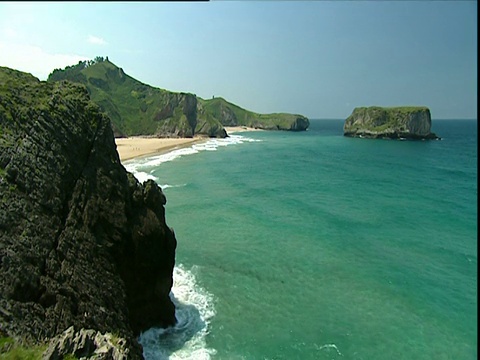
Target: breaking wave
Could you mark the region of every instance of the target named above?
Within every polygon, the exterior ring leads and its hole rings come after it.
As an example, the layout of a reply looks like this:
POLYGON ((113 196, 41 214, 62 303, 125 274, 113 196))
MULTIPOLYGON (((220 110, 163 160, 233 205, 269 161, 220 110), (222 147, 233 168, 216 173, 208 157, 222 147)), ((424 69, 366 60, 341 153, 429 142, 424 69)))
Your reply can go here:
POLYGON ((143 355, 146 360, 208 360, 216 353, 215 349, 206 347, 206 338, 210 321, 215 316, 214 300, 213 295, 208 292, 197 284, 195 274, 199 269, 195 266, 188 270, 181 265, 175 267, 173 276, 174 282, 172 289, 171 296, 176 308, 177 325, 166 329, 160 328, 152 328, 142 333, 138 338, 143 347, 143 355))
POLYGON ((124 165, 127 171, 131 172, 138 180, 141 183, 149 179, 159 182, 155 176, 148 172, 148 169, 154 169, 163 163, 171 161, 181 157, 196 154, 202 151, 215 151, 220 147, 241 144, 247 142, 256 142, 261 140, 254 139, 239 135, 230 135, 228 138, 210 139, 204 143, 194 144, 192 146, 173 150, 165 154, 155 155, 143 158, 130 160, 125 162, 124 165))

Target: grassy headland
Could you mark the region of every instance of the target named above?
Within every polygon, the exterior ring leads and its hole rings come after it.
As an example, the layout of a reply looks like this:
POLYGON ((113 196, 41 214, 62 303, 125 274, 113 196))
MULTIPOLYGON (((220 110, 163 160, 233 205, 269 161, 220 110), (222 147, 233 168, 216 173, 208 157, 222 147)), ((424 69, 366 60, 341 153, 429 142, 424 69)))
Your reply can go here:
POLYGON ((122 69, 114 64, 106 58, 97 57, 94 61, 81 61, 77 64, 63 69, 55 69, 48 77, 48 82, 67 80, 80 83, 86 86, 91 98, 110 118, 116 136, 151 135, 162 137, 191 137, 198 134, 214 137, 223 137, 227 135, 222 126, 236 126, 243 125, 256 128, 290 130, 304 130, 309 126, 308 119, 303 116, 283 113, 279 114, 258 114, 244 109, 221 98, 206 100, 200 98, 193 94, 182 92, 178 93, 150 86, 139 81, 126 74, 122 69))

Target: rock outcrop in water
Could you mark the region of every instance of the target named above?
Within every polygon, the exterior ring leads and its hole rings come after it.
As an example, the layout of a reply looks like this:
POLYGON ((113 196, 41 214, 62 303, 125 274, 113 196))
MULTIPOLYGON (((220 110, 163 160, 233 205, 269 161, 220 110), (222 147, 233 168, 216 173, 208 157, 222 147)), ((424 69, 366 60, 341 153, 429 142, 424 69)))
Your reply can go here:
POLYGON ((82 338, 82 331, 112 333, 125 340, 124 348, 128 350, 128 359, 142 359, 141 347, 135 339, 139 332, 152 326, 169 326, 175 323, 175 308, 169 297, 175 258, 176 241, 173 231, 165 222, 165 197, 160 188, 151 180, 141 185, 120 163, 109 119, 90 101, 86 88, 82 85, 64 81, 48 83, 40 81, 29 74, 0 67, 0 192, 2 199, 0 210, 0 335, 20 339, 28 343, 40 343, 61 334, 72 325, 77 338, 82 338))
POLYGON ((425 107, 365 107, 355 108, 351 115, 347 118, 344 124, 344 135, 352 137, 378 138, 399 139, 437 139, 436 135, 430 132, 431 126, 431 119, 430 110, 425 107))

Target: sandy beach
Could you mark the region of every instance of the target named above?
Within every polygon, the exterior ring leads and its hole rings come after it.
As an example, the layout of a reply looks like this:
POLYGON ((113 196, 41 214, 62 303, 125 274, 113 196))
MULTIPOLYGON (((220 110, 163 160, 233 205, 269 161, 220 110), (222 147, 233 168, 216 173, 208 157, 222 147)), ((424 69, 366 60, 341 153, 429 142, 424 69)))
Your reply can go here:
MULTIPOLYGON (((116 138, 115 141, 120 158, 121 161, 123 161, 147 155, 164 153, 173 149, 185 147, 198 142, 206 141, 209 138, 200 136, 192 138, 161 138, 149 137, 133 136, 126 138, 116 138)), ((230 134, 248 131, 262 131, 264 130, 251 128, 243 126, 237 126, 235 127, 224 127, 227 133, 230 134)))
POLYGON ((141 137, 130 137, 126 138, 116 138, 115 141, 121 162, 122 161, 151 154, 163 153, 176 148, 184 147, 197 142, 205 141, 207 138, 202 137, 186 138, 163 138, 141 137))

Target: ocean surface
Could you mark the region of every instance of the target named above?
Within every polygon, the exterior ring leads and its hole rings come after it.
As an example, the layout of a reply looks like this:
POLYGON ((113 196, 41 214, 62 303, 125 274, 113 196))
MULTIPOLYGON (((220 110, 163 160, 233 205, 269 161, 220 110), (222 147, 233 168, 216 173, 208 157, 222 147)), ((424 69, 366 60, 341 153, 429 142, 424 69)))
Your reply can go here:
POLYGON ((443 140, 431 141, 402 141, 349 138, 343 136, 341 120, 312 120, 308 131, 299 133, 262 131, 238 133, 225 140, 216 139, 162 155, 125 162, 124 166, 142 180, 152 178, 161 186, 167 197, 166 211, 167 223, 174 228, 178 242, 172 297, 177 305, 178 325, 170 329, 151 329, 140 335, 146 359, 262 359, 416 359, 477 359, 477 120, 432 120, 432 130, 443 140))

